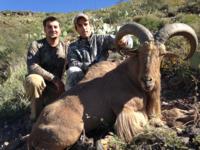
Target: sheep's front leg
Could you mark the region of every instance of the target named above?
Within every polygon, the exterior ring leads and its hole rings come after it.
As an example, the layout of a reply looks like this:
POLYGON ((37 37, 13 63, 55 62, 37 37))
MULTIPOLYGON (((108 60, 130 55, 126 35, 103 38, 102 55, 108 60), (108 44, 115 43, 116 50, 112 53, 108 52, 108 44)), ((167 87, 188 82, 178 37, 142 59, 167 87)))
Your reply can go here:
POLYGON ((146 106, 147 114, 150 120, 149 123, 154 126, 163 126, 164 124, 164 123, 161 119, 161 111, 160 96, 160 88, 158 88, 158 89, 148 94, 147 99, 147 104, 146 106))

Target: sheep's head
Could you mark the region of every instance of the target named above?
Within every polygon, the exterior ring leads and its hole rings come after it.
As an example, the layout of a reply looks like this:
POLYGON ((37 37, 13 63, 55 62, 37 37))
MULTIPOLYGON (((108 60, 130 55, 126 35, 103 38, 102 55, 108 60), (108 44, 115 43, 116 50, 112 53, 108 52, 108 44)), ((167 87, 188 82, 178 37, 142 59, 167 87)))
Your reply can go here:
POLYGON ((191 57, 194 53, 198 46, 198 40, 196 35, 193 29, 189 26, 185 24, 179 23, 170 24, 165 26, 160 30, 158 32, 155 36, 155 39, 153 36, 150 31, 143 26, 139 24, 135 23, 132 24, 127 24, 121 27, 116 37, 116 45, 120 39, 124 36, 128 34, 131 34, 135 36, 139 39, 141 45, 140 46, 137 50, 135 50, 124 48, 120 48, 118 45, 118 50, 119 50, 121 54, 130 55, 137 55, 139 63, 139 67, 138 78, 142 88, 146 91, 148 92, 152 90, 156 87, 156 82, 160 83, 160 66, 162 59, 166 56, 170 57, 173 56, 178 57, 176 54, 166 50, 164 43, 170 38, 174 36, 181 35, 185 37, 189 42, 191 46, 190 53, 186 56, 185 60, 191 57))
POLYGON ((160 66, 163 56, 161 52, 165 49, 165 46, 163 45, 161 46, 155 43, 153 42, 155 41, 149 41, 151 42, 146 42, 142 45, 139 47, 137 55, 138 55, 139 65, 138 79, 140 82, 142 88, 147 92, 153 90, 155 86, 157 81, 160 79, 160 66))

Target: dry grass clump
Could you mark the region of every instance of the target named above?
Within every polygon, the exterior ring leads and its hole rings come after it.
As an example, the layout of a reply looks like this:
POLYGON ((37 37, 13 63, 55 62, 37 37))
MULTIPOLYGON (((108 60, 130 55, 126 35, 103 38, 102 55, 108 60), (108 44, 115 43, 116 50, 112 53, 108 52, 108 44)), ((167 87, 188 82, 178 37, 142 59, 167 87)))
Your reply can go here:
POLYGON ((167 128, 158 128, 154 129, 147 129, 144 133, 140 134, 134 138, 134 139, 131 143, 127 145, 126 149, 145 149, 149 150, 154 149, 186 149, 186 147, 183 141, 179 138, 174 130, 167 128))

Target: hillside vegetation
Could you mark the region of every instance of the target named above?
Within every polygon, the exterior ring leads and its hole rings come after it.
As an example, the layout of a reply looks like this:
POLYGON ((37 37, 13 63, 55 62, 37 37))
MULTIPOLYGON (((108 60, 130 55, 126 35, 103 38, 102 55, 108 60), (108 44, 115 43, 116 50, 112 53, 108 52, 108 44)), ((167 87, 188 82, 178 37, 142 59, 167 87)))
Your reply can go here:
MULTIPOLYGON (((60 14, 62 13, 43 13, 21 12, 4 11, 0 13, 0 86, 0 120, 2 121, 11 122, 21 117, 25 113, 29 113, 29 103, 26 98, 23 87, 23 83, 26 73, 26 59, 27 49, 31 41, 44 37, 42 21, 46 16, 52 15, 58 17, 61 22, 62 30, 62 40, 67 41, 73 41, 77 35, 74 29, 72 20, 76 13, 60 14)), ((126 23, 132 22, 134 21, 144 25, 153 33, 157 31, 164 25, 168 23, 179 22, 185 23, 193 27, 199 39, 200 39, 200 29, 199 25, 200 21, 200 0, 142 0, 138 1, 134 0, 130 0, 127 2, 122 2, 115 6, 95 11, 86 10, 84 12, 91 16, 94 32, 101 33, 111 33, 115 34, 120 26, 126 23)), ((181 59, 177 61, 163 64, 163 68, 166 68, 170 71, 176 71, 185 77, 190 77, 194 71, 198 73, 200 69, 200 52, 197 52, 190 62, 183 62, 181 59), (174 66, 175 63, 176 65, 175 69, 170 70, 170 66, 174 66)), ((173 39, 167 45, 169 49, 173 49, 178 52, 188 46, 184 42, 182 43, 177 39, 173 39), (176 43, 179 41, 179 44, 176 43)), ((199 85, 199 78, 195 78, 195 84, 199 85)), ((197 86, 196 95, 199 100, 198 94, 199 90, 198 86, 197 86)), ((200 51, 200 46, 197 50, 200 51)))

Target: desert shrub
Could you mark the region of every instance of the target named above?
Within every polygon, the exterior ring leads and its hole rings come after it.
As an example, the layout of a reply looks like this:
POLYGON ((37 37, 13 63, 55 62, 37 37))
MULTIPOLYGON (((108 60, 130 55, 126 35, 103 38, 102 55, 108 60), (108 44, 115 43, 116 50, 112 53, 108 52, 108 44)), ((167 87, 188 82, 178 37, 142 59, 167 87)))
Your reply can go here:
POLYGON ((7 17, 9 18, 4 18, 2 19, 4 23, 2 24, 2 28, 0 28, 0 32, 4 34, 1 34, 0 37, 0 44, 2 48, 1 48, 0 52, 0 56, 1 60, 6 60, 8 59, 14 62, 16 59, 14 58, 19 58, 24 56, 26 53, 27 46, 29 45, 30 41, 35 39, 39 37, 40 36, 39 34, 41 31, 41 27, 39 27, 37 22, 38 21, 34 22, 34 19, 29 18, 29 20, 28 22, 24 21, 28 19, 26 18, 19 18, 21 19, 14 17, 7 17))
POLYGON ((127 145, 126 149, 145 149, 149 150, 154 149, 186 149, 186 147, 184 143, 176 134, 176 132, 170 129, 157 128, 155 129, 147 129, 142 133, 136 136, 131 143, 127 145))
POLYGON ((127 144, 123 141, 116 135, 113 134, 111 139, 110 137, 110 139, 108 145, 108 149, 115 150, 125 150, 127 144))
POLYGON ((154 32, 159 30, 166 22, 167 21, 163 20, 162 19, 157 17, 153 15, 147 15, 145 16, 144 16, 139 19, 138 18, 138 23, 139 23, 143 25, 149 29, 150 30, 154 32))
POLYGON ((186 39, 182 36, 175 36, 177 37, 173 37, 167 40, 166 44, 165 42, 166 48, 169 52, 170 51, 174 52, 178 57, 179 58, 184 59, 186 57, 190 50, 190 45, 186 39))
POLYGON ((24 92, 23 83, 24 77, 25 79, 26 70, 24 62, 13 71, 9 79, 7 79, 4 83, 0 85, 0 119, 3 120, 11 120, 18 117, 22 114, 27 111, 27 106, 28 108, 29 103, 25 97, 24 92))
POLYGON ((198 150, 200 147, 200 135, 197 135, 197 136, 193 138, 192 142, 196 147, 198 150))
POLYGON ((194 14, 179 14, 178 16, 178 20, 181 22, 188 24, 190 24, 198 22, 199 24, 200 19, 198 15, 194 14))
POLYGON ((185 23, 189 25, 194 28, 195 31, 199 39, 200 37, 200 30, 199 25, 200 19, 199 15, 195 14, 191 14, 179 13, 181 14, 177 15, 177 22, 180 22, 185 23))
POLYGON ((180 36, 176 36, 171 38, 165 43, 166 47, 167 50, 172 52, 178 56, 174 57, 169 57, 164 59, 162 63, 161 67, 165 69, 171 70, 171 72, 175 72, 179 74, 180 75, 187 77, 191 74, 190 62, 183 59, 186 57, 190 50, 190 46, 188 42, 184 37, 180 36))
POLYGON ((6 60, 6 58, 8 58, 10 54, 14 53, 13 52, 12 49, 8 48, 2 48, 0 51, 0 59, 2 60, 6 60))
POLYGON ((168 5, 171 7, 175 7, 180 6, 185 4, 185 0, 143 0, 143 2, 141 6, 145 7, 146 10, 151 9, 158 9, 167 4, 168 5))
POLYGON ((113 11, 109 14, 110 15, 103 19, 104 22, 107 23, 112 24, 119 23, 119 21, 120 21, 128 16, 128 12, 125 10, 120 10, 116 11, 113 11))

